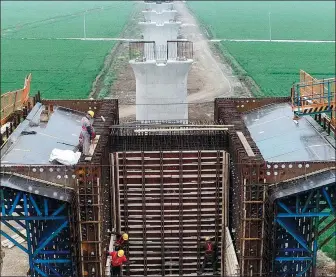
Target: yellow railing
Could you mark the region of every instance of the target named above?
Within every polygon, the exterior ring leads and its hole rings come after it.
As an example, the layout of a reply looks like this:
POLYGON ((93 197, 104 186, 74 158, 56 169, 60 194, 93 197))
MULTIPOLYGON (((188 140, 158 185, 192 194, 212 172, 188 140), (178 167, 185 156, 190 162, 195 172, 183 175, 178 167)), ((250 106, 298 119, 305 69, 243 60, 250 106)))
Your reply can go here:
POLYGON ((21 89, 14 91, 8 92, 2 95, 1 96, 1 109, 0 113, 1 117, 1 125, 5 124, 7 121, 11 114, 18 110, 21 110, 22 108, 27 102, 29 98, 30 87, 31 79, 31 74, 29 74, 25 79, 24 87, 21 89))

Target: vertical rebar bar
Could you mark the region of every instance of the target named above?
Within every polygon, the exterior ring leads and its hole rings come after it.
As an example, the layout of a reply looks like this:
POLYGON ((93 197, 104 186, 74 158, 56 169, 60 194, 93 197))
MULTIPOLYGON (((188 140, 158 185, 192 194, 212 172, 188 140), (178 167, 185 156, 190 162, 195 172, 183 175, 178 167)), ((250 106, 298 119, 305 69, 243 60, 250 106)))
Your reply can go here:
POLYGON ((179 150, 179 276, 183 276, 183 152, 179 150))
POLYGON ((160 224, 161 228, 160 227, 161 235, 161 275, 164 276, 165 276, 165 249, 164 240, 165 236, 164 231, 164 223, 165 219, 164 214, 164 189, 163 170, 163 154, 161 150, 160 153, 160 202, 161 220, 160 224))

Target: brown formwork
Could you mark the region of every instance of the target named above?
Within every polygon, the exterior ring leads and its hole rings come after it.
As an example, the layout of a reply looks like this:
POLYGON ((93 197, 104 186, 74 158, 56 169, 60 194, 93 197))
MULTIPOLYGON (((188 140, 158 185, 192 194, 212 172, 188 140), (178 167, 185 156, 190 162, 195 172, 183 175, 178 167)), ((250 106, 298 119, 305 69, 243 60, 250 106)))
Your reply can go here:
POLYGON ((118 104, 117 100, 103 100, 99 101, 91 101, 90 106, 86 105, 81 106, 83 110, 92 109, 92 104, 96 105, 100 104, 96 112, 94 126, 96 132, 100 137, 92 158, 90 162, 86 162, 83 156, 76 167, 77 181, 77 220, 74 225, 77 227, 75 236, 78 236, 78 257, 77 261, 79 270, 79 276, 105 276, 106 252, 109 245, 109 235, 108 230, 111 230, 111 188, 110 184, 111 180, 110 171, 110 157, 108 149, 110 148, 110 126, 118 123, 118 104))
POLYGON ((229 140, 229 152, 231 157, 231 161, 230 208, 229 223, 230 229, 235 231, 232 235, 240 266, 240 274, 243 276, 267 276, 270 271, 271 257, 269 250, 270 214, 269 216, 268 185, 274 184, 308 175, 312 173, 325 170, 329 168, 335 168, 335 164, 331 162, 308 162, 274 163, 265 161, 245 125, 242 117, 244 113, 268 105, 290 101, 290 97, 283 97, 279 98, 224 98, 215 100, 215 121, 219 124, 233 124, 235 127, 228 130, 229 140), (239 139, 237 135, 236 131, 241 131, 255 154, 255 156, 248 156, 243 144, 239 139))

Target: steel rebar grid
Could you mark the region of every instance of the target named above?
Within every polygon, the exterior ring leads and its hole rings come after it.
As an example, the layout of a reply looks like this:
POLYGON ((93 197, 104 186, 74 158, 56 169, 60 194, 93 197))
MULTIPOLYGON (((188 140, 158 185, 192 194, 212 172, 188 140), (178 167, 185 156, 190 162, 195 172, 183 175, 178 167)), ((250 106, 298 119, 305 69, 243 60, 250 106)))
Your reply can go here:
POLYGON ((201 207, 201 196, 202 188, 201 175, 202 169, 201 156, 201 151, 198 151, 197 154, 198 163, 197 180, 197 206, 197 271, 200 271, 200 267, 201 259, 200 260, 201 254, 201 207))
POLYGON ((180 151, 179 154, 179 275, 182 276, 183 274, 183 166, 182 151, 180 151))
MULTIPOLYGON (((164 192, 163 173, 163 154, 164 153, 160 152, 160 205, 161 227, 160 229, 161 233, 161 249, 165 250, 164 240, 165 236, 164 235, 164 229, 165 231, 164 224, 165 220, 164 213, 164 192)), ((161 270, 162 276, 165 276, 165 262, 164 264, 165 258, 165 251, 161 251, 161 270)))
MULTIPOLYGON (((143 250, 144 256, 143 254, 144 262, 144 276, 147 276, 147 233, 146 210, 146 198, 145 187, 146 183, 145 178, 145 174, 142 174, 142 205, 143 225, 143 250)), ((141 155, 141 164, 142 172, 145 172, 144 159, 144 152, 142 152, 141 155)))

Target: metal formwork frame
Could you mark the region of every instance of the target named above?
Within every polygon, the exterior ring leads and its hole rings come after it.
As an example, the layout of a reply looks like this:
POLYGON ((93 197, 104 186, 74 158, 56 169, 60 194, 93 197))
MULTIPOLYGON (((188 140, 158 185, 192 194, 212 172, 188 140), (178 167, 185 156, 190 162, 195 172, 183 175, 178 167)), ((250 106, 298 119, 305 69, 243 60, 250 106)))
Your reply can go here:
POLYGON ((76 271, 70 250, 72 244, 69 225, 70 207, 69 203, 26 192, 16 190, 5 187, 0 187, 0 205, 1 223, 8 227, 11 231, 27 241, 27 248, 23 246, 9 235, 0 229, 0 234, 6 238, 16 246, 26 253, 29 258, 29 268, 30 276, 34 277, 61 276, 72 276, 76 275, 76 271), (26 234, 22 233, 17 226, 22 227, 26 234), (17 225, 13 227, 13 221, 17 225))
POLYGON ((273 272, 273 276, 300 276, 305 277, 316 276, 316 269, 317 251, 332 239, 336 234, 335 232, 331 232, 329 236, 322 241, 319 241, 320 236, 329 230, 333 230, 336 226, 336 182, 328 185, 320 187, 278 199, 274 203, 274 233, 273 244, 277 246, 273 251, 273 263, 272 268, 273 272), (334 219, 323 228, 319 227, 322 222, 330 216, 334 219))

